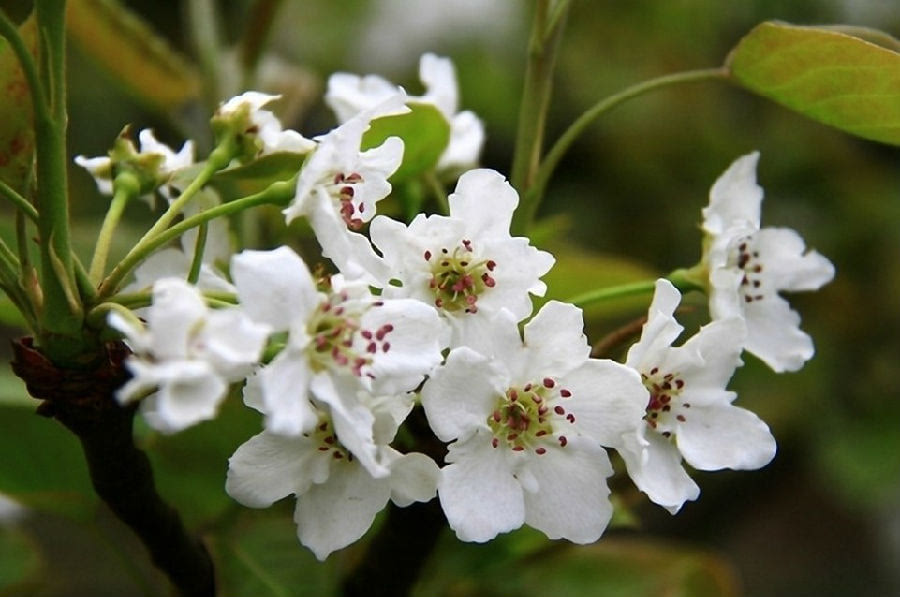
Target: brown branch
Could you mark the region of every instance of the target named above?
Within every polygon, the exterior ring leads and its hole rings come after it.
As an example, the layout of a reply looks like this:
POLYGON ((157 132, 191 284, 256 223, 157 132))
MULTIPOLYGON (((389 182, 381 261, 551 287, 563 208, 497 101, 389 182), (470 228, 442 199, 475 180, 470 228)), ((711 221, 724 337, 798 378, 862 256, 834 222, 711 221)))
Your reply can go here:
POLYGON ((177 511, 165 502, 156 491, 152 468, 146 454, 134 446, 132 429, 135 407, 122 407, 114 400, 114 392, 129 377, 122 364, 128 351, 122 344, 111 344, 103 350, 102 358, 86 369, 62 369, 55 366, 34 346, 31 337, 13 342, 13 371, 24 380, 30 395, 42 401, 37 414, 57 419, 79 438, 84 452, 93 486, 98 495, 122 521, 134 531, 147 548, 154 564, 164 572, 183 597, 213 597, 216 591, 212 561, 204 545, 185 528, 177 511))
MULTIPOLYGON (((405 508, 390 505, 387 518, 368 547, 364 558, 345 580, 342 593, 344 597, 403 597, 409 594, 422 569, 432 552, 441 533, 446 527, 444 516, 438 501, 435 499, 427 503, 415 503, 405 508)), ((447 447, 436 438, 430 429, 421 408, 416 408, 407 420, 407 425, 416 442, 416 447, 442 465, 447 447)))

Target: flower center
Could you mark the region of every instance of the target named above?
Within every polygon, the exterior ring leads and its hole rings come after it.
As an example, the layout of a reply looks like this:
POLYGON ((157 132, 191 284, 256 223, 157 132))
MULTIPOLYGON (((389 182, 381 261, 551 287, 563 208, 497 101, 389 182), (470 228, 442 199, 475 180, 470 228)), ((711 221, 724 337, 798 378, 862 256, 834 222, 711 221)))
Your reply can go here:
POLYGON ((333 179, 333 183, 329 189, 331 196, 337 200, 340 213, 348 228, 352 230, 359 230, 364 225, 363 214, 365 206, 362 202, 354 203, 355 189, 355 185, 359 184, 363 182, 363 178, 361 174, 354 172, 347 174, 340 172, 334 175, 333 179))
POLYGON ((480 259, 475 255, 471 241, 465 239, 451 251, 445 247, 434 253, 426 251, 423 256, 430 266, 432 274, 429 286, 435 297, 435 306, 446 311, 462 311, 472 314, 478 312, 477 301, 482 292, 495 286, 496 282, 492 275, 497 263, 490 259, 480 259))
POLYGON ((312 432, 306 435, 313 441, 317 450, 322 453, 330 453, 335 460, 346 460, 352 463, 353 455, 339 441, 334 431, 331 419, 324 413, 320 411, 318 423, 312 432))
POLYGON ((690 404, 678 399, 686 384, 679 374, 665 373, 660 372, 659 368, 655 367, 647 374, 641 374, 642 380, 650 395, 644 418, 648 425, 665 437, 671 437, 675 426, 672 422, 672 417, 679 422, 686 422, 685 410, 690 408, 690 404))
POLYGON ((319 306, 308 324, 308 331, 313 339, 310 349, 310 359, 314 367, 319 370, 336 368, 347 369, 357 377, 365 376, 373 377, 371 373, 364 371, 379 353, 387 353, 391 347, 388 337, 395 327, 390 323, 386 323, 377 329, 371 330, 362 328, 361 321, 363 314, 371 307, 379 307, 381 302, 367 304, 350 300, 346 292, 332 293, 319 306))
MULTIPOLYGON (((505 394, 498 399, 492 414, 488 417, 487 422, 493 433, 492 446, 498 448, 503 445, 516 452, 532 450, 540 456, 546 453, 545 443, 554 439, 554 422, 573 424, 576 418, 560 404, 553 404, 557 399, 571 397, 572 393, 564 388, 559 388, 554 379, 547 377, 539 383, 529 383, 522 387, 515 386, 508 388, 505 394)), ((568 441, 565 435, 557 435, 556 440, 561 447, 565 447, 568 441)))
POLYGON ((736 248, 732 250, 730 262, 743 271, 740 290, 746 303, 763 300, 765 295, 762 287, 763 275, 763 266, 759 253, 752 244, 752 236, 741 238, 736 248))

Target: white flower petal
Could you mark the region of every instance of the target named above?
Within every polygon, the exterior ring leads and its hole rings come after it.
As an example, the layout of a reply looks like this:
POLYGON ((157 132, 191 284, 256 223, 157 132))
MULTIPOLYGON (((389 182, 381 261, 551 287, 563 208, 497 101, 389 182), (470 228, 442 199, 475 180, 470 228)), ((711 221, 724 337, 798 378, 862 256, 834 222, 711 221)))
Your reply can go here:
POLYGON ((147 315, 148 329, 152 330, 152 353, 157 360, 186 358, 191 334, 197 331, 197 326, 207 317, 208 309, 198 289, 183 280, 175 278, 163 278, 155 283, 153 289, 153 303, 147 315))
POLYGON ((391 465, 390 485, 391 489, 391 499, 398 507, 405 507, 415 502, 426 502, 435 497, 440 470, 431 458, 419 453, 408 453, 397 457, 391 465))
POLYGON ((758 151, 736 159, 714 184, 710 192, 710 202, 708 207, 703 209, 703 229, 713 235, 722 234, 727 229, 739 223, 745 223, 758 229, 760 223, 760 212, 763 190, 756 182, 756 169, 759 157, 758 151))
POLYGON ((807 252, 804 241, 795 230, 784 228, 764 228, 754 235, 755 246, 760 254, 760 259, 764 264, 765 284, 770 285, 775 289, 796 291, 809 290, 816 290, 833 279, 835 273, 833 264, 826 258, 814 251, 807 252))
POLYGON ((642 329, 641 339, 629 349, 625 363, 630 367, 641 370, 643 364, 660 359, 661 355, 668 351, 672 344, 682 332, 684 328, 674 319, 674 312, 680 302, 681 296, 680 292, 666 279, 660 279, 656 281, 654 297, 648 311, 648 318, 642 329))
POLYGON ((163 362, 153 367, 153 373, 159 385, 159 390, 141 403, 142 414, 150 426, 165 433, 175 433, 202 421, 214 418, 219 405, 225 397, 228 386, 212 369, 207 363, 199 361, 163 362))
POLYGON ((457 112, 458 96, 458 88, 454 66, 450 59, 438 56, 432 53, 426 53, 421 56, 419 66, 419 77, 426 89, 424 99, 431 100, 448 119, 457 112))
POLYGON ((421 393, 421 401, 430 425, 438 437, 445 442, 464 437, 478 429, 487 427, 487 420, 499 395, 506 391, 504 380, 500 379, 489 359, 465 346, 451 350, 444 365, 438 368, 424 386, 421 393))
POLYGON ((476 169, 464 173, 458 180, 455 191, 448 198, 451 216, 466 221, 467 234, 474 238, 487 237, 508 237, 513 213, 519 202, 518 194, 500 173, 489 169, 476 169))
POLYGON ((602 535, 612 517, 612 506, 608 500, 609 490, 605 480, 613 471, 605 452, 585 438, 573 438, 566 448, 549 446, 546 453, 529 461, 528 469, 539 481, 539 491, 525 493, 525 523, 545 533, 551 539, 563 538, 576 543, 583 544, 595 541, 602 535))
MULTIPOLYGON (((414 390, 422 381, 443 359, 441 352, 446 345, 445 325, 434 308, 420 301, 409 299, 385 299, 381 304, 370 309, 365 313, 361 321, 363 328, 375 332, 389 326, 391 330, 385 337, 389 343, 389 350, 376 352, 370 372, 375 376, 372 384, 377 393, 394 394, 414 390)), ((360 352, 367 352, 367 347, 359 346, 360 352)))
POLYGON ((246 506, 257 508, 268 507, 278 500, 292 494, 300 494, 306 491, 316 479, 322 477, 322 464, 327 468, 327 460, 318 454, 315 446, 306 436, 289 437, 263 432, 253 437, 240 446, 230 458, 225 488, 230 496, 246 506))
POLYGON ((449 524, 461 541, 486 542, 498 534, 519 528, 525 521, 525 505, 522 487, 512 474, 502 451, 493 449, 484 434, 478 434, 465 442, 451 444, 447 458, 448 465, 441 470, 441 477, 438 484, 438 495, 449 524))
POLYGON ((686 359, 670 359, 664 364, 659 362, 667 371, 680 372, 687 384, 684 389, 685 400, 693 404, 704 404, 699 398, 695 399, 692 393, 698 390, 723 392, 737 367, 743 364, 740 357, 746 339, 746 324, 740 317, 716 320, 704 326, 681 347, 672 350, 669 354, 686 355, 686 359), (691 399, 686 399, 690 392, 691 399))
POLYGON ((328 482, 313 486, 304 494, 298 498, 294 519, 298 526, 298 536, 302 544, 311 549, 319 560, 323 560, 331 553, 352 543, 363 536, 369 528, 378 512, 384 508, 390 496, 390 479, 373 479, 358 462, 334 462, 328 482))
POLYGON ((358 395, 363 390, 355 378, 339 377, 318 373, 313 376, 310 385, 311 390, 318 400, 330 407, 331 418, 338 441, 353 455, 372 477, 383 478, 390 474, 389 467, 377 461, 378 453, 373 431, 375 416, 369 408, 362 403, 358 395))
POLYGON ((343 123, 349 120, 357 114, 396 94, 398 90, 396 86, 379 76, 375 75, 360 76, 348 73, 339 72, 331 75, 327 83, 327 91, 324 98, 327 105, 335 112, 338 122, 343 123))
POLYGON ((457 172, 476 168, 479 162, 481 151, 485 141, 485 132, 483 122, 471 111, 464 111, 453 116, 451 120, 450 138, 447 147, 439 158, 436 168, 438 172, 457 172))
POLYGON ((748 470, 757 469, 769 463, 775 455, 776 443, 767 425, 753 413, 745 409, 733 406, 721 407, 693 407, 685 421, 681 423, 676 434, 677 444, 686 461, 694 467, 701 470, 717 470, 725 468, 740 470, 748 470))
POLYGON ((262 368, 259 372, 263 394, 264 411, 266 415, 266 429, 272 432, 287 435, 297 435, 313 428, 317 421, 317 415, 309 400, 309 386, 312 375, 305 353, 294 351, 289 347, 284 350, 268 365, 262 368))
POLYGON ((745 348, 763 361, 777 373, 788 371, 798 371, 814 354, 814 346, 811 337, 799 328, 800 316, 790 308, 786 300, 776 295, 763 300, 752 302, 746 306, 747 336, 745 348))
POLYGON ((589 358, 590 350, 584 331, 583 314, 581 309, 573 305, 556 301, 549 301, 541 309, 524 327, 524 341, 530 362, 540 366, 543 375, 563 375, 589 358))
POLYGON ((231 271, 242 307, 253 320, 270 325, 274 331, 286 331, 294 319, 305 320, 318 304, 319 298, 312 276, 303 260, 289 248, 283 246, 271 251, 245 251, 232 258, 231 271))
POLYGON ((609 360, 590 359, 583 362, 579 367, 557 380, 560 386, 572 392, 570 397, 557 399, 556 404, 575 416, 575 425, 579 432, 606 446, 614 446, 618 444, 622 435, 642 424, 649 397, 639 375, 635 370, 609 360))
POLYGON ((683 456, 671 441, 652 431, 648 431, 642 442, 638 441, 637 436, 625 438, 625 442, 617 449, 626 464, 628 474, 638 488, 643 492, 655 503, 667 509, 672 514, 677 513, 686 501, 692 501, 699 497, 700 489, 688 475, 681 463, 683 456))
POLYGON ((237 381, 248 375, 259 359, 264 348, 269 334, 269 329, 267 325, 255 323, 238 308, 228 308, 210 312, 203 331, 205 348, 204 355, 215 367, 216 371, 229 381, 237 381))
POLYGON ((387 268, 382 258, 377 255, 366 236, 348 229, 346 224, 333 207, 331 197, 322 188, 314 190, 307 203, 309 210, 307 216, 310 224, 322 249, 322 255, 332 261, 341 273, 349 279, 359 279, 371 285, 379 285, 387 273, 387 268))

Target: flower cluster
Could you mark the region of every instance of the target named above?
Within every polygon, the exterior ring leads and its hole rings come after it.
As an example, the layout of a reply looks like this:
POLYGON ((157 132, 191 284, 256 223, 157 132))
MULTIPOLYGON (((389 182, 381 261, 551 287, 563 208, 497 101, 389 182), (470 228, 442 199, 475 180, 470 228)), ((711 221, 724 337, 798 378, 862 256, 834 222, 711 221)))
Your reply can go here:
MULTIPOLYGON (((746 349, 778 371, 798 369, 813 354, 812 344, 778 291, 816 289, 834 276, 831 264, 816 252, 807 252, 795 231, 759 228, 761 190, 755 182, 756 153, 738 159, 713 186, 709 206, 703 211, 706 251, 696 271, 706 276, 712 321, 678 346, 672 345, 684 330, 674 317, 682 295, 667 279, 658 280, 643 332, 622 363, 592 357, 579 307, 549 300, 534 314, 533 299, 548 290, 541 279, 554 265, 554 257, 509 232, 520 197, 500 172, 474 167, 484 132, 472 113, 457 113, 458 94, 450 61, 425 54, 420 65, 426 94, 415 98, 380 78, 339 74, 330 79, 327 99, 342 124, 312 140, 282 127, 273 114, 261 109, 272 97, 250 92, 223 104, 215 122, 240 136, 233 158, 244 161, 273 152, 292 151, 306 156, 296 176, 294 197, 284 209, 285 221, 305 218, 336 273, 316 276, 293 249, 247 250, 227 258, 227 267, 203 269, 188 284, 189 250, 166 249, 140 267, 132 289, 150 288, 152 300, 139 319, 112 310, 108 323, 123 334, 133 353, 127 365, 133 376, 117 395, 122 402, 138 400, 150 426, 171 433, 214 416, 230 384, 242 384, 244 404, 262 413, 262 431, 238 448, 229 463, 225 490, 240 503, 260 509, 292 494, 299 539, 321 559, 360 538, 389 500, 400 507, 438 497, 449 524, 461 540, 482 542, 526 524, 552 537, 588 544, 602 536, 613 514, 607 480, 614 472, 608 450, 618 452, 633 483, 652 501, 674 513, 700 493, 682 462, 701 470, 761 468, 773 458, 776 443, 764 421, 740 406, 727 386, 746 349), (404 223, 377 211, 392 191, 391 177, 404 161, 404 140, 394 135, 372 146, 364 136, 377 119, 403 114, 417 101, 436 104, 452 130, 434 170, 462 169, 443 215, 419 213, 404 223), (447 451, 418 451, 422 424, 397 443, 398 431, 410 415, 422 418, 447 451)), ((163 172, 174 167, 176 156, 162 150, 163 172)))

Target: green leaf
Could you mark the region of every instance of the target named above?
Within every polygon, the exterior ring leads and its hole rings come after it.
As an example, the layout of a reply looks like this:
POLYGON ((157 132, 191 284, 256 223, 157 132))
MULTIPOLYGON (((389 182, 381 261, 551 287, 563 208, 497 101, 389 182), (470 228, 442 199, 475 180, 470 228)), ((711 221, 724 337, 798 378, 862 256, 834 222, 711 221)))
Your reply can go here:
POLYGON ((403 162, 391 178, 391 183, 400 183, 434 168, 440 156, 447 146, 450 136, 450 125, 441 112, 433 104, 417 103, 409 103, 410 113, 383 117, 373 120, 369 129, 363 136, 362 149, 365 150, 379 146, 388 138, 392 136, 400 137, 404 142, 403 162))
MULTIPOLYGON (((553 299, 567 301, 573 297, 596 289, 617 286, 656 278, 658 273, 643 265, 623 257, 597 254, 571 245, 565 245, 551 246, 547 249, 556 257, 556 264, 543 279, 548 286, 548 292, 541 302, 553 299)), ((615 299, 586 306, 584 310, 586 319, 615 317, 643 311, 649 306, 651 295, 641 296, 615 299)))
POLYGON ((332 555, 325 563, 318 562, 311 552, 300 544, 290 512, 293 504, 291 500, 264 511, 246 511, 225 533, 212 535, 208 540, 217 568, 222 594, 234 597, 302 597, 309 596, 326 597, 337 595, 338 574, 336 569, 341 559, 341 554, 332 555))
POLYGON ((0 404, 0 454, 5 455, 0 462, 0 491, 26 506, 39 510, 45 510, 76 518, 85 518, 92 513, 97 500, 91 487, 87 469, 78 440, 58 422, 35 415, 36 400, 25 406, 0 404))
POLYGON ((884 33, 881 46, 832 29, 794 26, 775 22, 766 22, 753 29, 732 51, 726 62, 734 82, 753 92, 769 98, 810 118, 864 138, 900 146, 900 54, 884 47, 884 33))
POLYGON ((23 531, 11 526, 0 526, 0 595, 20 595, 31 594, 27 586, 36 579, 41 567, 41 563, 37 547, 23 531))
POLYGON ((677 597, 736 597, 739 593, 739 583, 731 566, 718 556, 681 545, 658 542, 651 539, 636 540, 604 538, 592 546, 576 546, 562 542, 543 541, 543 549, 516 553, 511 542, 501 538, 486 546, 464 545, 458 544, 452 553, 441 553, 416 587, 415 597, 462 595, 538 597, 549 595, 564 595, 568 597, 594 597, 598 595, 626 595, 630 597, 651 597, 662 595, 677 597))
POLYGON ((6 294, 0 294, 0 324, 7 326, 23 329, 27 327, 26 321, 17 307, 9 298, 6 294))
POLYGON ((225 480, 228 459, 241 444, 261 430, 261 420, 259 414, 241 404, 238 392, 234 392, 224 403, 215 419, 200 424, 173 435, 152 434, 144 444, 154 469, 158 492, 177 509, 189 527, 197 527, 238 506, 225 492, 225 480))
MULTIPOLYGON (((0 179, 20 193, 24 193, 31 175, 34 147, 33 113, 31 91, 16 56, 5 39, 0 38, 0 89, 4 90, 0 104, 3 116, 0 120, 0 179)), ((27 46, 34 52, 36 44, 36 21, 32 15, 19 28, 20 33, 27 46)))
POLYGON ((161 113, 170 113, 199 96, 199 78, 192 66, 146 23, 116 0, 70 0, 67 12, 67 28, 71 39, 81 51, 114 77, 125 89, 146 106, 161 113))
POLYGON ((286 180, 297 174, 302 166, 305 156, 292 153, 283 152, 265 155, 245 165, 220 171, 214 175, 211 183, 220 194, 225 202, 244 197, 263 191, 274 182, 286 180))

